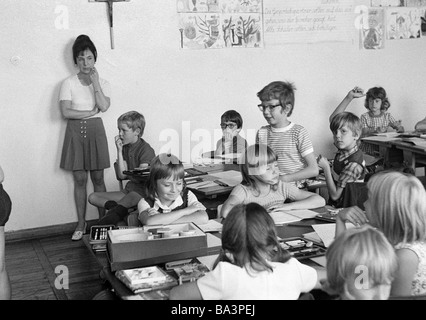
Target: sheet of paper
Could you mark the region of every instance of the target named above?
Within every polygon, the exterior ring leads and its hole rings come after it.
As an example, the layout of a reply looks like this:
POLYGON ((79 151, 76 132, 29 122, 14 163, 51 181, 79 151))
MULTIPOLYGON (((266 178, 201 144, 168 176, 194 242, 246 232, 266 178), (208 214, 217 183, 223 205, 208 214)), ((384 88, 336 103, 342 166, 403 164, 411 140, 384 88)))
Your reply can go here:
POLYGON ((214 263, 219 255, 217 253, 216 255, 212 255, 197 257, 198 260, 209 268, 209 270, 212 270, 213 268, 214 263))
POLYGON ((210 232, 220 232, 222 231, 222 227, 223 225, 221 223, 214 219, 210 219, 207 224, 201 224, 197 226, 205 233, 210 232))
POLYGON ((325 268, 326 266, 326 257, 324 256, 320 256, 318 257, 314 257, 309 259, 321 266, 325 268))
POLYGON ((276 210, 271 212, 270 211, 270 215, 273 219, 276 225, 282 225, 282 224, 294 222, 299 221, 302 219, 297 217, 293 215, 292 215, 285 211, 276 210))
POLYGON ((286 223, 294 222, 299 221, 303 219, 310 219, 315 217, 318 213, 314 211, 306 209, 290 210, 284 210, 284 208, 277 208, 270 212, 271 217, 274 219, 276 225, 280 225, 286 223))
POLYGON ((303 237, 308 240, 314 241, 320 243, 322 243, 322 241, 318 234, 314 231, 312 232, 303 234, 303 237))
POLYGON ((241 172, 234 170, 230 170, 221 172, 213 173, 209 175, 220 181, 225 183, 230 186, 235 186, 241 183, 242 181, 242 177, 241 172))
POLYGON ((397 137, 401 134, 397 132, 386 132, 384 133, 376 133, 375 136, 380 136, 392 138, 393 137, 397 137))
MULTIPOLYGON (((324 244, 325 247, 329 247, 332 242, 334 241, 336 224, 334 223, 331 223, 327 224, 316 224, 312 225, 312 227, 321 239, 324 244)), ((346 223, 346 228, 352 228, 355 226, 354 225, 350 223, 346 223)))
POLYGON ((212 181, 204 181, 200 182, 194 183, 189 184, 188 188, 199 189, 210 187, 218 186, 218 184, 212 181))
POLYGON ((207 241, 207 247, 210 248, 217 247, 221 247, 221 239, 216 236, 211 234, 212 233, 206 233, 207 241))

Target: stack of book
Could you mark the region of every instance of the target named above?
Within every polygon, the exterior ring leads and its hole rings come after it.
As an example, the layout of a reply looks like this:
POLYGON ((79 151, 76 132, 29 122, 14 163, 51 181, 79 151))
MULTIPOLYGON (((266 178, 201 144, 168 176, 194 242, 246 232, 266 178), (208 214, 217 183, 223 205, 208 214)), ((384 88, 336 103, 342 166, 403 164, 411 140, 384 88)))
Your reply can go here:
POLYGON ((187 282, 191 282, 196 280, 203 276, 210 271, 208 267, 204 264, 200 262, 196 257, 192 259, 183 260, 167 263, 166 264, 166 270, 173 270, 175 273, 179 283, 180 284, 187 282))
POLYGON ((174 286, 178 285, 178 281, 172 276, 167 273, 161 268, 157 266, 153 266, 149 267, 143 267, 139 268, 119 270, 114 275, 121 281, 135 294, 156 290, 160 290, 168 289, 174 286))

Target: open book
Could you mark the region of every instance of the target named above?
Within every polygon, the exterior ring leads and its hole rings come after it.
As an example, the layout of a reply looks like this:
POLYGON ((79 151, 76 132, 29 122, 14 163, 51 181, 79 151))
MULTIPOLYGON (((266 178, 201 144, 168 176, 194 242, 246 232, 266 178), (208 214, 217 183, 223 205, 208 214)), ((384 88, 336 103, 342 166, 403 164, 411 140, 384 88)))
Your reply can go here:
POLYGON ((314 211, 306 209, 292 210, 285 210, 281 208, 276 208, 278 209, 275 209, 269 213, 273 219, 276 225, 281 225, 287 223, 296 222, 305 219, 310 219, 315 217, 315 216, 319 213, 314 211))

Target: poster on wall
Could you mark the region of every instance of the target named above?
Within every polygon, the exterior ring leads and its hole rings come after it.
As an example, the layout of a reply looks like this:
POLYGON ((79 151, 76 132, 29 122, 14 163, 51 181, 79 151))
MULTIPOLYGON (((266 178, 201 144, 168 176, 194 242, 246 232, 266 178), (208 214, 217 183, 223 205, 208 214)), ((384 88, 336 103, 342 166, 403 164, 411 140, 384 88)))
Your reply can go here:
POLYGON ((396 7, 394 8, 387 8, 386 13, 386 38, 390 40, 411 39, 421 38, 421 19, 422 11, 420 8, 412 7, 396 7))
POLYGON ((405 0, 405 6, 410 7, 417 7, 426 6, 426 0, 405 0))
POLYGON ((371 0, 371 6, 374 7, 381 7, 392 6, 396 7, 400 6, 404 6, 404 4, 405 0, 371 0))
POLYGON ((263 37, 262 0, 177 0, 178 21, 178 25, 181 49, 206 49, 229 48, 258 48, 263 47, 263 37))
POLYGON ((366 21, 361 21, 361 25, 363 26, 360 30, 360 47, 363 49, 383 49, 384 47, 385 32, 384 27, 384 8, 369 8, 366 21))
POLYGON ((290 43, 308 43, 338 41, 352 41, 354 32, 356 36, 354 0, 336 0, 332 1, 314 0, 263 0, 264 40, 265 45, 282 45, 290 43))

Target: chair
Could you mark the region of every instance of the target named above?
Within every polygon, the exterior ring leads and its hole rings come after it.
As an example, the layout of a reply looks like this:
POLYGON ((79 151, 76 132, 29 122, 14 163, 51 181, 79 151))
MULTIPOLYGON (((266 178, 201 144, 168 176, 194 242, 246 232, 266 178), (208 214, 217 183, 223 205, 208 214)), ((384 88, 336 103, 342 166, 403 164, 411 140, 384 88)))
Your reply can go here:
POLYGON ((119 185, 119 189, 121 192, 124 188, 123 183, 123 181, 127 179, 121 179, 118 175, 119 170, 118 163, 116 162, 114 162, 114 167, 116 175, 116 179, 118 180, 119 185))

